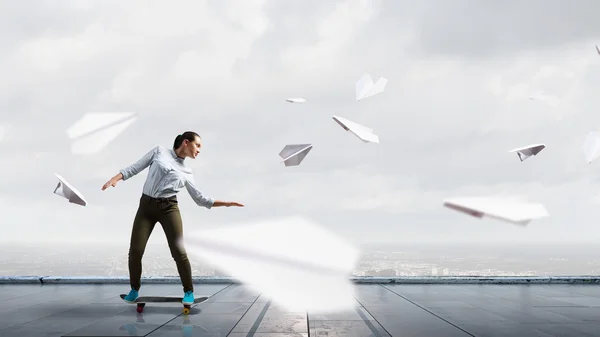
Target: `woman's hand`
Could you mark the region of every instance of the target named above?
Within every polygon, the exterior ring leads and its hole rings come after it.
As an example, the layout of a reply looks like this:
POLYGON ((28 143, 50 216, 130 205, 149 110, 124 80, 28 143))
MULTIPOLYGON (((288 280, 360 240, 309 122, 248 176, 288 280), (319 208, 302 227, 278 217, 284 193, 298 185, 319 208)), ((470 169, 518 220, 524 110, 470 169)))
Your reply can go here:
POLYGON ((113 179, 111 179, 103 185, 102 188, 103 191, 107 189, 110 186, 115 187, 117 183, 117 180, 113 179))

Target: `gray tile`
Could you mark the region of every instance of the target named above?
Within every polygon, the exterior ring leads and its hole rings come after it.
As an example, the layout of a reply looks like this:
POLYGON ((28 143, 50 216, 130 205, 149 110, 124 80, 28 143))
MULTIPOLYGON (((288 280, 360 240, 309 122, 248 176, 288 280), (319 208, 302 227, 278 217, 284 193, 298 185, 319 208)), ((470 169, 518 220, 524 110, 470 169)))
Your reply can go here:
POLYGON ((28 295, 22 298, 24 302, 10 303, 14 306, 10 308, 4 308, 0 314, 0 330, 39 319, 45 317, 53 315, 55 316, 63 312, 67 312, 76 308, 80 308, 85 306, 90 302, 81 303, 81 298, 85 298, 91 301, 104 298, 103 296, 108 296, 101 294, 92 294, 90 288, 81 287, 83 288, 75 288, 67 294, 62 291, 57 291, 54 297, 40 297, 36 302, 28 295))
POLYGON ((477 337, 504 337, 508 336, 529 337, 557 337, 553 335, 535 328, 530 325, 520 324, 510 324, 494 325, 475 322, 470 324, 461 324, 460 327, 469 333, 477 337))
POLYGON ((369 320, 374 320, 374 318, 366 311, 364 307, 359 306, 350 310, 334 312, 326 313, 318 313, 314 314, 308 313, 309 325, 310 325, 312 321, 351 321, 356 320, 356 321, 369 320))
POLYGON ((199 315, 195 315, 179 316, 145 336, 152 337, 166 337, 195 336, 207 337, 228 336, 231 331, 240 318, 240 315, 210 314, 203 314, 199 315))
POLYGON ((260 293, 255 291, 248 287, 243 285, 236 284, 232 284, 216 294, 208 300, 205 303, 222 302, 249 303, 252 303, 256 301, 260 295, 260 293))
POLYGON ((550 324, 538 325, 536 324, 531 327, 550 334, 556 337, 596 337, 600 336, 600 331, 598 325, 590 324, 550 324))
POLYGON ((38 294, 48 291, 52 291, 54 289, 51 287, 46 287, 40 284, 34 285, 23 284, 9 285, 2 284, 0 287, 0 301, 3 301, 27 295, 38 294))
POLYGON ((429 308, 468 308, 475 309, 475 306, 472 305, 462 301, 454 300, 420 300, 422 301, 418 301, 418 304, 424 307, 429 308))
POLYGON ((550 312, 566 317, 576 320, 584 321, 600 321, 600 308, 594 307, 589 308, 585 307, 548 307, 543 310, 550 312))
POLYGON ((339 320, 326 320, 322 321, 312 321, 310 325, 310 337, 323 337, 325 336, 330 337, 390 337, 391 335, 382 328, 377 322, 373 321, 339 320))
POLYGON ((569 303, 573 305, 583 306, 590 307, 600 307, 600 297, 580 296, 572 296, 568 297, 555 297, 550 299, 559 299, 560 301, 569 303))
POLYGON ((571 285, 570 288, 570 292, 574 294, 587 296, 594 297, 600 297, 600 286, 596 285, 571 285))
POLYGON ((140 317, 134 312, 132 313, 125 311, 122 314, 101 320, 65 335, 65 337, 72 336, 130 336, 132 332, 138 335, 145 335, 174 319, 176 316, 172 314, 156 313, 152 314, 146 313, 143 314, 143 322, 140 322, 140 317))
POLYGON ((432 308, 431 312, 440 318, 453 322, 459 322, 461 323, 477 321, 487 321, 485 322, 497 321, 508 322, 509 319, 495 313, 480 309, 481 308, 475 308, 471 309, 467 308, 432 308))
MULTIPOLYGON (((288 332, 290 333, 256 333, 252 334, 252 337, 308 337, 309 335, 308 333, 288 332)), ((226 336, 228 337, 247 337, 249 333, 244 333, 238 332, 236 333, 231 333, 226 336)), ((329 336, 335 336, 333 335, 326 335, 329 336)), ((318 336, 316 335, 310 335, 312 336, 318 336)))
POLYGON ((263 333, 278 333, 297 332, 301 333, 308 332, 308 322, 306 314, 296 313, 278 313, 276 314, 266 315, 261 319, 252 315, 246 315, 237 323, 232 332, 248 332, 253 331, 263 333))
POLYGON ((486 311, 491 312, 497 315, 505 318, 510 321, 520 323, 583 323, 583 321, 579 319, 562 315, 541 309, 535 308, 524 308, 520 309, 506 308, 499 307, 491 307, 485 308, 486 311))
POLYGON ((381 324, 390 335, 395 336, 428 337, 433 336, 456 337, 473 337, 455 324, 452 324, 432 315, 427 319, 415 321, 404 319, 402 313, 395 315, 385 315, 375 316, 377 322, 381 324))
POLYGON ((68 317, 49 316, 43 318, 31 321, 27 323, 15 325, 0 331, 0 335, 3 337, 12 337, 29 336, 34 337, 38 336, 43 337, 59 337, 99 321, 102 318, 96 317, 79 317, 75 319, 68 317))
POLYGON ((252 303, 246 303, 224 302, 214 302, 210 303, 201 303, 196 306, 200 313, 205 314, 236 314, 241 316, 245 314, 252 305, 252 303))

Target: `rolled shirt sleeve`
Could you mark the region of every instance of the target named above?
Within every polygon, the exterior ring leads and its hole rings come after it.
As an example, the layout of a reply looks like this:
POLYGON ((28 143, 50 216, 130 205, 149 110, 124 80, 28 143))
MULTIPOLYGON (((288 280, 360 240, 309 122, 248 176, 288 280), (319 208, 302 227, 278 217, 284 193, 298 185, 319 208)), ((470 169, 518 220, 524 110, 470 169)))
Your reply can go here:
POLYGON ((136 175, 145 169, 149 166, 155 154, 159 152, 161 146, 156 146, 136 162, 129 166, 118 171, 123 175, 123 180, 126 180, 136 175))
POLYGON ((215 199, 204 196, 203 194, 197 187, 192 176, 190 176, 186 181, 185 185, 188 192, 196 204, 200 206, 204 207, 208 209, 211 209, 214 203, 215 199))

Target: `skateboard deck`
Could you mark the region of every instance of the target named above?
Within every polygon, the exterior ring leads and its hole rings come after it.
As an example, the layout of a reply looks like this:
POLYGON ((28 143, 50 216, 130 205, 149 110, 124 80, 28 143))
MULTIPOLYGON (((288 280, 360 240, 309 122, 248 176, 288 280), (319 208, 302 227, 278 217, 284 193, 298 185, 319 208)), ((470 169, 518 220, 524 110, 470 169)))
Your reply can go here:
MULTIPOLYGON (((141 313, 146 303, 181 303, 183 297, 156 296, 155 296, 139 296, 134 303, 137 304, 137 312, 141 313)), ((195 298, 194 303, 195 304, 201 303, 207 300, 209 297, 204 296, 195 298)), ((183 314, 189 314, 191 305, 189 304, 184 304, 183 314)), ((120 296, 123 300, 126 294, 120 294, 120 296)))

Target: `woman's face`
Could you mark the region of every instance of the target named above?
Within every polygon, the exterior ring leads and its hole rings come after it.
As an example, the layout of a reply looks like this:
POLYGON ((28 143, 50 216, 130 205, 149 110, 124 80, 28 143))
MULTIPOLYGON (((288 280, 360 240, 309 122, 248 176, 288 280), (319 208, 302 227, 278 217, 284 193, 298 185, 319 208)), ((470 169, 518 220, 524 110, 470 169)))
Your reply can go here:
POLYGON ((195 159, 200 152, 202 145, 201 139, 199 137, 195 137, 194 141, 190 141, 186 140, 183 142, 188 144, 184 144, 184 152, 186 156, 187 157, 191 157, 189 158, 195 159))

